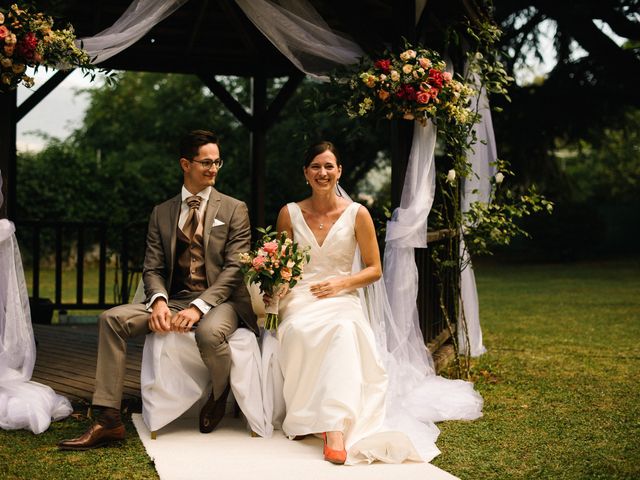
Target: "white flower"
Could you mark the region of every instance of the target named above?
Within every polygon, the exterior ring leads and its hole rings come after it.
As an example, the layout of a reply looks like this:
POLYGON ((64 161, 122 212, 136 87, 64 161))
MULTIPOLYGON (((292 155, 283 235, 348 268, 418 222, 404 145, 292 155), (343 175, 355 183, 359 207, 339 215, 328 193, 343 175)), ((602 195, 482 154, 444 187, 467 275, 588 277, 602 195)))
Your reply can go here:
POLYGON ((448 171, 447 176, 447 181, 452 184, 455 180, 456 176, 456 173, 454 169, 452 169, 448 171))
POLYGON ((500 172, 499 172, 494 176, 496 184, 501 184, 504 179, 504 175, 500 172))

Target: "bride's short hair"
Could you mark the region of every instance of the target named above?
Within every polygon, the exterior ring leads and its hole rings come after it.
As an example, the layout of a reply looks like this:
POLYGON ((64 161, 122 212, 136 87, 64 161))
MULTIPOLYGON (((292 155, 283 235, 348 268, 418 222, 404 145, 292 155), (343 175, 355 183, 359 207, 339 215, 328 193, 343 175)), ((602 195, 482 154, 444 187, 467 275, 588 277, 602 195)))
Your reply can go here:
POLYGON ((333 143, 329 141, 320 141, 309 146, 304 156, 304 167, 307 168, 315 157, 319 155, 328 150, 332 152, 336 158, 337 165, 341 166, 341 162, 339 154, 337 149, 333 143))

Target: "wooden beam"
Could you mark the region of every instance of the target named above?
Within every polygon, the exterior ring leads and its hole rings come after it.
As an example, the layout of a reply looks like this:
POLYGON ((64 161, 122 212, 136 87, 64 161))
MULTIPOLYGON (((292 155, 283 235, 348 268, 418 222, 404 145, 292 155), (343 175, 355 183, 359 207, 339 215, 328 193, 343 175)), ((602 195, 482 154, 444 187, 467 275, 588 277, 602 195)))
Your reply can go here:
POLYGON ((17 109, 17 121, 19 121, 23 118, 63 81, 72 73, 73 69, 64 71, 59 70, 46 82, 42 85, 31 95, 24 101, 20 105, 17 109))
POLYGON ((223 0, 219 2, 219 4, 237 30, 242 33, 240 36, 241 41, 247 49, 254 52, 258 57, 260 51, 255 40, 255 31, 252 31, 248 25, 252 25, 252 23, 247 20, 244 12, 239 13, 238 8, 239 8, 233 0, 223 0))
POLYGON ((250 208, 252 228, 265 226, 265 194, 266 190, 265 186, 266 168, 266 134, 267 128, 265 120, 267 105, 267 88, 265 76, 257 76, 252 79, 252 110, 254 122, 254 128, 251 133, 251 203, 250 208))
POLYGON ((226 88, 211 75, 199 74, 199 77, 202 81, 209 89, 238 120, 244 126, 250 130, 253 131, 255 127, 255 120, 245 109, 226 89, 226 88))
MULTIPOLYGON (((391 184, 392 208, 399 207, 413 135, 413 122, 402 120, 393 120, 391 126, 392 186, 391 184)), ((399 52, 404 46, 402 37, 413 44, 416 40, 416 24, 415 20, 416 12, 415 0, 400 0, 393 3, 393 21, 391 27, 395 33, 395 40, 394 49, 399 52)))
POLYGON ((185 54, 188 55, 192 52, 197 37, 200 31, 201 25, 206 11, 208 6, 208 0, 202 0, 202 3, 193 27, 191 33, 186 49, 185 54))
POLYGON ((16 126, 17 122, 16 111, 17 96, 15 90, 7 93, 0 93, 0 170, 2 173, 2 191, 3 201, 0 210, 0 218, 8 218, 14 221, 16 212, 16 126))
POLYGON ((306 76, 301 72, 289 76, 287 81, 282 87, 270 105, 267 111, 265 120, 267 129, 271 127, 276 121, 278 116, 290 98, 294 95, 297 88, 306 76))

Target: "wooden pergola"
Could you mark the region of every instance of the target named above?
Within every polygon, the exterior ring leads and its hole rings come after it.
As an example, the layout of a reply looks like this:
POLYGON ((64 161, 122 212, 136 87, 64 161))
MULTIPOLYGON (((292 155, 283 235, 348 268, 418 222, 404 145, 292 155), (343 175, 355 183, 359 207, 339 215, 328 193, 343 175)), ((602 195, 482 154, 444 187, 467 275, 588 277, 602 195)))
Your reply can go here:
MULTIPOLYGON (((233 0, 190 0, 134 44, 100 65, 115 70, 196 74, 250 132, 251 170, 251 195, 250 208, 253 226, 264 226, 266 136, 287 101, 295 92, 304 75, 280 53, 252 23, 233 0), (215 78, 216 75, 231 75, 251 78, 251 104, 248 109, 238 103, 215 78), (287 81, 271 104, 267 103, 267 78, 288 77, 287 81)), ((387 46, 401 44, 403 38, 412 41, 421 40, 434 49, 445 49, 445 30, 465 18, 478 19, 484 15, 474 0, 353 0, 349 1, 311 0, 313 5, 334 31, 343 32, 367 51, 377 51, 387 46), (420 18, 415 18, 418 7, 424 7, 420 18)), ((70 72, 59 71, 18 107, 15 93, 0 94, 0 167, 2 171, 5 203, 0 212, 0 217, 16 218, 16 123, 63 81, 70 72)), ((113 24, 129 6, 132 0, 107 0, 99 2, 72 0, 63 3, 46 1, 37 2, 43 10, 61 17, 73 25, 78 38, 92 36, 113 24)), ((391 151, 393 159, 392 187, 394 207, 399 202, 411 137, 409 122, 396 122, 393 127, 391 151)), ((448 52, 456 60, 456 53, 448 52)))
MULTIPOLYGON (((252 226, 265 226, 266 135, 286 103, 305 76, 280 53, 246 16, 233 0, 189 0, 174 13, 158 24, 136 43, 103 63, 104 67, 119 70, 177 73, 197 75, 250 133, 251 170, 250 175, 251 189, 250 210, 252 226), (251 78, 251 105, 244 107, 215 79, 218 74, 251 78), (267 83, 269 78, 288 78, 271 103, 267 102, 267 83)), ((332 29, 345 34, 371 54, 389 47, 402 48, 405 41, 417 42, 448 55, 457 71, 461 71, 464 60, 461 45, 447 45, 449 28, 457 29, 458 37, 464 37, 467 20, 478 21, 489 18, 478 0, 309 0, 332 29)), ((3 178, 4 205, 0 211, 0 218, 16 220, 16 123, 63 81, 70 72, 59 71, 18 107, 15 92, 0 95, 0 167, 3 178)), ((92 36, 113 24, 129 6, 131 0, 107 0, 100 2, 70 0, 63 3, 42 1, 39 6, 50 14, 59 15, 73 25, 79 38, 92 36), (58 11, 48 9, 52 4, 63 9, 58 11)), ((417 303, 424 338, 433 353, 448 339, 450 333, 442 316, 430 257, 426 249, 416 249, 416 261, 419 273, 419 289, 417 303)), ((412 138, 413 124, 406 121, 391 121, 390 126, 392 169, 392 207, 399 205, 412 138)), ((98 304, 82 303, 82 252, 78 253, 76 308, 93 309, 105 307, 104 245, 101 245, 100 298, 98 304)), ((59 251, 56 255, 56 290, 54 308, 66 308, 60 299, 61 261, 59 251)), ((122 265, 122 301, 128 301, 128 264, 125 253, 122 265)), ((38 251, 34 246, 33 298, 38 302, 38 251)), ((430 232, 427 241, 442 241, 442 232, 430 232)), ((456 300, 451 292, 444 302, 452 312, 456 300)))

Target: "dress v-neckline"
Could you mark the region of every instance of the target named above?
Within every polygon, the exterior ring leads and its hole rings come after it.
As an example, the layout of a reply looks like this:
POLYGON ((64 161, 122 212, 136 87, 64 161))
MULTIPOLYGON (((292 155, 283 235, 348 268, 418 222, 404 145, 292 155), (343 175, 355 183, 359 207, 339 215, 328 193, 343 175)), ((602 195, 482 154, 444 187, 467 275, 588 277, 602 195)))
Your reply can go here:
POLYGON ((304 216, 301 208, 297 202, 294 202, 300 214, 303 223, 307 229, 314 241, 316 245, 321 250, 327 240, 332 233, 334 228, 343 217, 344 215, 351 206, 357 202, 353 202, 344 209, 336 220, 331 226, 328 231, 328 232, 323 241, 322 244, 319 243, 316 236, 308 224, 304 216))

